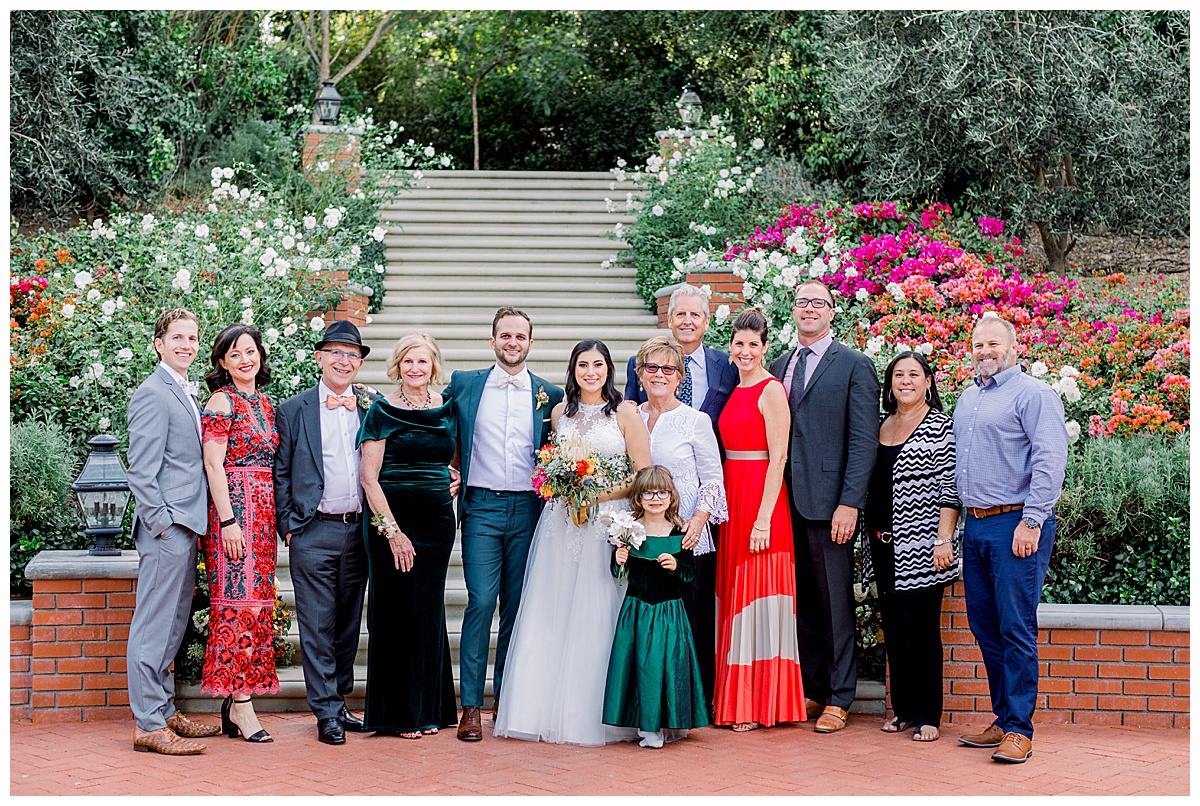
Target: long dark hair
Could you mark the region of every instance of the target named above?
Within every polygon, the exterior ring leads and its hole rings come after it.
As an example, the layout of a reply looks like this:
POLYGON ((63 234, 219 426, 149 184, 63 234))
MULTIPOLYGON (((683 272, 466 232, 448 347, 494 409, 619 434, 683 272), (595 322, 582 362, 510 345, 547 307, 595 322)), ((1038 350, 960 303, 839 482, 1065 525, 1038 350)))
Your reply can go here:
POLYGON ((934 409, 942 411, 943 407, 936 385, 936 377, 928 361, 922 354, 912 351, 905 351, 900 353, 890 362, 885 370, 882 392, 882 409, 889 414, 894 414, 897 410, 897 403, 892 390, 892 374, 897 363, 901 360, 908 358, 915 360, 921 367, 926 378, 930 379, 931 385, 926 397, 926 402, 934 409))
POLYGON ((232 385, 231 374, 219 364, 220 360, 224 358, 244 334, 251 336, 260 355, 260 367, 255 377, 256 390, 265 387, 271 381, 271 374, 268 364, 268 353, 259 331, 252 326, 239 323, 228 326, 219 333, 214 343, 210 359, 211 369, 203 377, 210 392, 216 391, 219 387, 232 385))
POLYGON ((607 367, 607 376, 601 394, 606 402, 603 411, 605 415, 612 416, 624 397, 617 388, 614 379, 615 371, 610 352, 606 345, 600 340, 589 339, 578 342, 571 352, 564 389, 566 404, 565 415, 574 416, 579 410, 580 387, 576 377, 575 367, 580 356, 585 352, 595 350, 601 354, 607 367))

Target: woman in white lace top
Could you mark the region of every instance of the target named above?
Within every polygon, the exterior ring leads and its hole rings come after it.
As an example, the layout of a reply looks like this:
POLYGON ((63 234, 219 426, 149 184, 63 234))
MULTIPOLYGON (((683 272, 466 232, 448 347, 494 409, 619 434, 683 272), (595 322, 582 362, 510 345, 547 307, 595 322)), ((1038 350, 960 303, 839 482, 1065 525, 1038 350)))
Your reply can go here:
POLYGON ((671 471, 680 499, 679 514, 685 522, 684 548, 692 550, 696 558, 696 576, 685 589, 683 598, 692 630, 707 701, 711 706, 715 648, 715 615, 712 583, 715 578, 715 547, 711 526, 724 522, 728 517, 720 453, 710 417, 678 400, 676 394, 684 375, 685 357, 679 344, 667 336, 656 336, 645 342, 639 350, 636 359, 637 374, 647 399, 638 409, 650 435, 651 463, 667 467, 671 471))

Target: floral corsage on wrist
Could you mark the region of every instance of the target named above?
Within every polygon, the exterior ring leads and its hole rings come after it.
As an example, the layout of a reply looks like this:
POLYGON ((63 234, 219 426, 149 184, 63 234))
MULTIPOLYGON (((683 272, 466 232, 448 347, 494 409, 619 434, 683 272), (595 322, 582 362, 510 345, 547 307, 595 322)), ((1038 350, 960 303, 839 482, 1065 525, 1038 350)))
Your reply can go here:
POLYGON ((381 513, 375 513, 370 520, 371 525, 375 526, 382 535, 389 540, 400 535, 398 524, 394 521, 387 518, 381 513))
POLYGON ((549 397, 544 388, 544 386, 540 386, 535 398, 536 402, 535 410, 539 410, 549 402, 549 397))

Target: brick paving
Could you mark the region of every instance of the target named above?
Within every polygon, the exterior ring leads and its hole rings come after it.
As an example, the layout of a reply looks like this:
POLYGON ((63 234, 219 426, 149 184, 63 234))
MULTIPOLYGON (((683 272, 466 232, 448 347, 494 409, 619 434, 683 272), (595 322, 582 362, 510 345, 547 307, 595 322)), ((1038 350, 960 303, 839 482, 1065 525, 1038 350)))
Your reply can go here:
POLYGON ((218 736, 208 740, 208 753, 195 757, 168 757, 132 751, 132 721, 40 725, 22 721, 10 723, 11 795, 498 795, 1182 795, 1189 795, 1189 730, 1073 725, 1038 725, 1033 759, 1022 765, 1003 765, 990 761, 990 751, 960 747, 954 739, 965 729, 947 725, 940 741, 924 745, 879 731, 879 717, 853 715, 846 731, 821 737, 806 726, 783 726, 739 735, 716 727, 696 731, 687 739, 654 752, 629 743, 596 749, 549 745, 491 738, 470 745, 456 740, 451 730, 417 740, 349 734, 346 746, 330 748, 315 741, 315 720, 306 713, 263 714, 260 721, 276 737, 272 745, 256 746, 218 736))

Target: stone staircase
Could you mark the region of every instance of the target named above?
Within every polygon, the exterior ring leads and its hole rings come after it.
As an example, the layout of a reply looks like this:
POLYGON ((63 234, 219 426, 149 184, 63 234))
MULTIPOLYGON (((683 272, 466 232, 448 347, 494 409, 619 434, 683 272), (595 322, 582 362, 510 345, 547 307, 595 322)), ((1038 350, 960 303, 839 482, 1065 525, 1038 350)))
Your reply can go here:
MULTIPOLYGON (((604 236, 617 222, 632 223, 631 216, 607 212, 606 197, 622 204, 632 185, 615 183, 609 173, 428 171, 421 187, 405 192, 381 208, 387 259, 384 307, 361 332, 373 351, 359 372, 359 380, 385 392, 393 387, 384 367, 397 338, 413 330, 426 331, 438 340, 448 371, 490 366, 496 359, 488 344, 493 315, 499 306, 512 305, 528 312, 534 323, 534 342, 529 361, 530 370, 561 386, 572 346, 582 338, 600 338, 609 346, 616 364, 618 386, 623 389, 626 361, 644 340, 657 332, 657 321, 635 290, 633 268, 600 266, 626 244, 604 236)), ((457 687, 459 639, 467 598, 457 537, 446 585, 447 626, 457 687)), ((279 669, 281 692, 257 699, 261 711, 306 711, 304 683, 297 651, 297 666, 279 669)), ((367 636, 365 606, 351 707, 361 708, 365 690, 367 636)), ((221 702, 188 685, 178 691, 184 710, 217 711, 221 702)), ((281 546, 277 574, 278 592, 290 608, 295 604, 286 549, 281 546)), ((289 640, 298 647, 298 629, 294 618, 289 640)), ((493 620, 493 649, 499 616, 493 620)), ((486 697, 491 695, 490 666, 486 697)))
MULTIPOLYGON (((534 323, 534 343, 528 363, 532 371, 561 386, 572 346, 582 338, 598 338, 606 342, 616 363, 618 388, 624 389, 626 361, 644 340, 657 332, 657 321, 635 290, 633 268, 600 265, 626 245, 604 236, 617 222, 632 223, 631 216, 607 212, 606 197, 622 204, 632 185, 615 183, 608 173, 428 171, 423 187, 408 191, 382 207, 387 263, 385 306, 361 332, 373 351, 359 372, 359 380, 385 392, 393 386, 384 368, 396 339, 413 330, 426 331, 438 340, 448 371, 489 366, 496 359, 487 342, 494 313, 500 305, 512 305, 528 312, 534 323)), ((445 600, 456 690, 461 626, 467 600, 457 536, 448 571, 445 600)), ((303 675, 299 662, 297 625, 294 618, 288 641, 297 647, 296 666, 279 669, 281 692, 255 700, 259 711, 307 711, 303 675)), ((883 713, 883 685, 874 681, 861 681, 853 712, 883 713)), ((362 708, 365 692, 367 639, 365 605, 351 708, 362 708)), ((184 711, 219 711, 220 701, 202 693, 197 685, 179 688, 178 698, 184 711)), ((295 607, 287 549, 280 547, 277 576, 279 594, 291 609, 295 607)), ((494 617, 492 629, 493 650, 499 616, 494 617)), ((491 697, 490 665, 485 697, 491 697)))

